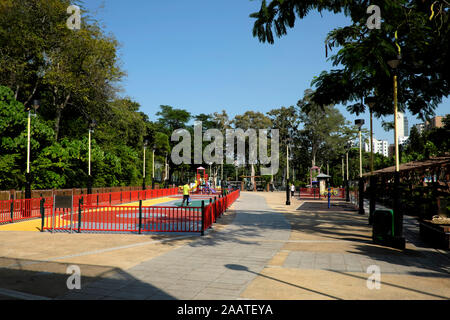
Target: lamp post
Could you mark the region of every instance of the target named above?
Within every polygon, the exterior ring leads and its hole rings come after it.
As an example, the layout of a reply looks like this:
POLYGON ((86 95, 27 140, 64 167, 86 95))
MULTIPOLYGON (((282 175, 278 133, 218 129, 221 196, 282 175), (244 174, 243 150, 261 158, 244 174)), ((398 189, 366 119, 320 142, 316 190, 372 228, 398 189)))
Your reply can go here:
POLYGON ((143 187, 142 185, 143 190, 146 190, 146 182, 145 184, 146 176, 146 149, 148 144, 148 140, 146 140, 144 141, 143 150, 143 187))
POLYGON ((374 152, 373 147, 374 149, 373 132, 373 108, 375 105, 375 96, 368 96, 365 100, 369 108, 370 112, 370 143, 371 147, 370 148, 371 156, 370 165, 371 169, 370 182, 370 193, 369 216, 369 225, 373 225, 373 215, 376 208, 375 198, 376 186, 377 180, 373 173, 374 171, 374 152))
POLYGON ((152 189, 156 188, 155 187, 155 181, 154 183, 155 177, 155 154, 156 146, 154 143, 152 150, 152 189))
POLYGON ((97 124, 95 120, 92 120, 89 126, 89 130, 88 147, 88 190, 87 192, 88 194, 92 194, 92 184, 91 165, 91 136, 97 124))
POLYGON ((361 129, 365 122, 364 119, 358 119, 356 120, 355 121, 355 125, 358 126, 359 135, 359 139, 360 159, 360 164, 359 185, 359 213, 360 215, 364 215, 364 198, 363 194, 364 188, 364 180, 362 176, 362 131, 361 129))
POLYGON ((168 153, 166 150, 165 155, 165 166, 164 183, 164 187, 166 188, 168 184, 169 176, 169 172, 168 157, 168 153))
POLYGON ((394 240, 393 246, 400 249, 405 249, 405 240, 403 237, 403 215, 400 209, 399 185, 400 181, 399 170, 399 156, 398 133, 398 99, 397 95, 398 91, 398 86, 397 82, 398 74, 397 69, 402 59, 401 55, 397 55, 397 59, 391 60, 387 62, 393 71, 394 76, 393 79, 394 93, 393 91, 394 99, 394 116, 395 160, 394 185, 393 197, 394 221, 394 240))
POLYGON ((346 176, 345 180, 346 196, 346 202, 350 202, 349 183, 349 159, 348 155, 351 148, 351 143, 349 142, 348 141, 345 147, 346 151, 346 176))
POLYGON ((286 160, 287 164, 286 173, 286 205, 291 205, 290 198, 290 188, 289 165, 289 146, 291 139, 289 136, 287 140, 286 151, 286 160))
MULTIPOLYGON (((31 185, 32 181, 30 169, 30 164, 31 142, 31 107, 27 107, 26 110, 28 113, 27 134, 27 167, 25 176, 26 180, 25 189, 25 199, 31 199, 31 185)), ((35 110, 35 114, 36 116, 36 112, 39 107, 40 103, 40 101, 36 99, 33 102, 32 108, 35 110)))

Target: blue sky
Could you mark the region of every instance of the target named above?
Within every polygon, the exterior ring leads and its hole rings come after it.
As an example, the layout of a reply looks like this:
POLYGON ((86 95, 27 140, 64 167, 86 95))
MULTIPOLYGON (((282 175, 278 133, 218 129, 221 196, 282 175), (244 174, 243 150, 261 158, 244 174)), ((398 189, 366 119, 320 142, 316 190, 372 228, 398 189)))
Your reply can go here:
MULTIPOLYGON (((319 14, 311 13, 306 19, 298 20, 294 29, 289 30, 288 35, 275 41, 275 45, 263 44, 252 36, 253 19, 249 18, 249 14, 259 10, 261 0, 237 0, 220 1, 210 0, 175 0, 165 1, 143 0, 85 0, 84 5, 95 18, 101 21, 106 31, 112 33, 121 44, 120 53, 123 68, 128 74, 122 84, 124 96, 128 96, 141 104, 141 110, 155 121, 155 114, 163 104, 185 109, 194 114, 211 113, 225 109, 231 117, 249 110, 265 112, 284 106, 295 105, 305 90, 311 87, 311 80, 325 70, 330 70, 333 66, 325 57, 324 39, 333 28, 349 24, 348 18, 330 13, 319 14)), ((393 141, 393 132, 385 132, 381 126, 381 119, 375 119, 374 124, 375 138, 393 141)), ((436 111, 436 115, 443 115, 450 112, 450 101, 446 98, 436 111)), ((357 117, 348 113, 343 106, 338 106, 343 115, 352 123, 357 117)), ((421 122, 408 113, 409 125, 421 122)), ((369 115, 359 116, 369 124, 369 115)))

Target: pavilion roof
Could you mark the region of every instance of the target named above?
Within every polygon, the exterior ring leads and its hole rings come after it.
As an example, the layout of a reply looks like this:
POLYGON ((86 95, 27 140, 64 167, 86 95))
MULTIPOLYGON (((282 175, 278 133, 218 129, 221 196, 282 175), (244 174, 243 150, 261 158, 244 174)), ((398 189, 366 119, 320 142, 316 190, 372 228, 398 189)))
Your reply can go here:
MULTIPOLYGON (((446 166, 450 164, 450 155, 438 157, 433 157, 429 159, 420 161, 415 161, 403 164, 400 165, 399 170, 400 172, 404 172, 414 170, 420 171, 428 169, 439 166, 446 166)), ((392 166, 378 170, 373 172, 375 176, 376 175, 391 174, 395 172, 395 166, 392 166)), ((369 172, 362 175, 365 177, 371 176, 371 173, 369 172)))

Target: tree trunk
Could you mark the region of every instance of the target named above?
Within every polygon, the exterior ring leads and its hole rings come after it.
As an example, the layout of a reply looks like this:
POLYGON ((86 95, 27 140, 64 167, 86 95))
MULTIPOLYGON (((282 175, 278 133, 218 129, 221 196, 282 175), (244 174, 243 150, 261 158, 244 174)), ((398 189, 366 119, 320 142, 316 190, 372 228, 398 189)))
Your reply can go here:
POLYGON ((251 177, 252 175, 251 180, 252 184, 255 188, 256 185, 255 176, 255 171, 254 164, 251 164, 251 177))
POLYGON ((14 93, 15 100, 17 100, 20 87, 18 84, 16 87, 15 95, 14 93))
POLYGON ((55 124, 55 141, 58 141, 59 134, 60 128, 60 123, 63 109, 65 108, 70 98, 71 94, 69 93, 66 97, 65 101, 61 104, 58 107, 57 105, 55 124))

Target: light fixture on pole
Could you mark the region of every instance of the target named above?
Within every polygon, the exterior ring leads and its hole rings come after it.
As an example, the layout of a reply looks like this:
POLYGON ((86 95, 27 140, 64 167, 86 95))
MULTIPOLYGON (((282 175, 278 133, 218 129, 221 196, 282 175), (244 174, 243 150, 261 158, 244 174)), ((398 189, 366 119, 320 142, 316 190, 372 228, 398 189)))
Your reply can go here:
POLYGON ((143 190, 146 190, 146 185, 145 181, 146 177, 146 149, 148 145, 148 140, 145 140, 143 146, 143 187, 142 185, 143 190))
POLYGON ((155 156, 156 145, 154 143, 152 150, 152 189, 156 188, 155 187, 155 156))
POLYGON ((289 145, 291 141, 291 138, 289 137, 287 138, 286 153, 286 162, 287 166, 286 171, 286 205, 291 205, 290 198, 290 183, 289 178, 290 180, 289 173, 289 145))
POLYGON ((90 124, 89 123, 89 128, 88 147, 88 189, 87 193, 90 194, 92 194, 92 184, 91 165, 91 136, 97 124, 95 120, 92 120, 90 124))
POLYGON ((344 186, 345 184, 346 192, 346 202, 350 202, 349 183, 349 159, 348 155, 352 145, 350 141, 348 141, 345 147, 346 153, 346 176, 344 186))
POLYGON ((27 134, 27 167, 25 176, 26 180, 25 191, 25 199, 31 199, 31 185, 32 181, 30 169, 30 165, 31 143, 31 107, 34 109, 35 110, 35 114, 36 116, 36 112, 40 105, 40 101, 36 99, 33 102, 32 106, 27 108, 26 106, 26 110, 28 113, 27 134))
POLYGON ((373 124, 373 109, 375 105, 376 101, 375 96, 368 96, 365 101, 369 108, 370 112, 370 148, 371 156, 370 165, 371 169, 370 182, 370 193, 369 216, 369 225, 372 225, 373 221, 373 214, 375 210, 376 206, 375 200, 376 184, 376 178, 373 173, 374 169, 374 153, 373 124))
POLYGON ((394 127, 395 161, 394 184, 393 200, 394 218, 394 233, 393 246, 400 249, 405 249, 405 240, 403 236, 403 215, 400 209, 399 182, 400 184, 399 165, 399 155, 398 132, 398 82, 397 84, 398 76, 398 72, 397 70, 402 58, 399 54, 396 59, 390 60, 387 62, 393 71, 394 76, 393 79, 394 93, 393 91, 394 99, 394 127))
POLYGON ((364 180, 362 176, 362 127, 365 123, 364 119, 358 119, 356 120, 355 121, 355 125, 358 126, 359 135, 359 139, 360 159, 360 165, 359 184, 359 214, 364 215, 364 189, 364 180))
POLYGON ((169 181, 169 170, 168 157, 168 153, 169 152, 165 151, 165 168, 164 183, 164 187, 166 188, 169 182, 168 179, 169 181))

